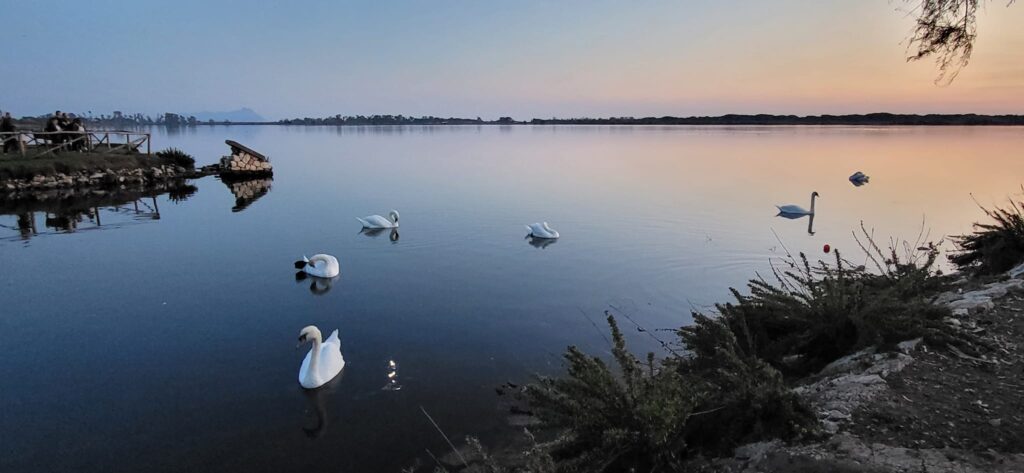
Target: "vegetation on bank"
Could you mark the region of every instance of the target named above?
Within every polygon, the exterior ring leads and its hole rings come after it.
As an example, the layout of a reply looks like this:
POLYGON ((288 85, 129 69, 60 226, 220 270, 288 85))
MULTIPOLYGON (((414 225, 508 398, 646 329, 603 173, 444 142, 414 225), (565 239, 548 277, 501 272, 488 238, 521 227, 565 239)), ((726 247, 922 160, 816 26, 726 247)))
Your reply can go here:
POLYGON ((984 223, 974 223, 974 233, 954 237, 953 240, 959 251, 950 256, 950 261, 959 267, 961 271, 976 275, 992 275, 1004 273, 1024 261, 1024 204, 1010 200, 1008 208, 982 209, 991 221, 984 223))
POLYGON ((612 331, 614 367, 571 346, 565 355, 569 371, 564 378, 543 377, 526 389, 525 398, 542 425, 559 433, 556 440, 545 446, 559 471, 681 471, 690 457, 728 455, 737 445, 774 438, 793 439, 816 434, 818 424, 809 410, 791 391, 792 381, 816 372, 828 363, 868 346, 894 347, 897 342, 922 337, 932 346, 970 346, 970 340, 944 323, 950 311, 929 302, 947 286, 947 278, 935 268, 939 252, 935 244, 920 245, 903 242, 882 250, 862 226, 861 244, 870 266, 854 266, 836 253, 833 261, 812 263, 802 254, 786 259, 773 270, 774 282, 759 277, 748 283, 749 295, 733 289, 734 302, 717 305, 716 316, 694 313, 694 325, 677 329, 678 344, 686 348, 659 360, 650 352, 643 361, 630 354, 612 315, 608 321, 612 331))

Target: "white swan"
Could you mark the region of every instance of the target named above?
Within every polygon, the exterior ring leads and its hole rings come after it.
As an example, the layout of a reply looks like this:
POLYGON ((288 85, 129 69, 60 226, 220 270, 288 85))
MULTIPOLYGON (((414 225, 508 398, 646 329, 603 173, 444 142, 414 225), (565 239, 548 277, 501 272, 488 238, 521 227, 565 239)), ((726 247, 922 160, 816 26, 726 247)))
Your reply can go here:
POLYGON ((798 205, 792 205, 776 206, 781 214, 786 216, 799 215, 813 215, 815 212, 815 200, 819 195, 816 191, 811 193, 811 199, 810 210, 806 210, 798 205))
POLYGON ((303 259, 295 262, 295 268, 301 270, 307 274, 312 276, 324 278, 332 278, 338 276, 340 272, 340 268, 338 260, 333 256, 325 254, 317 254, 310 258, 303 256, 303 259))
POLYGON ((297 347, 308 341, 312 341, 312 347, 304 359, 300 367, 298 378, 300 385, 307 389, 315 389, 325 384, 338 375, 346 363, 340 351, 341 343, 338 337, 338 329, 334 330, 325 342, 321 342, 321 331, 316 327, 311 325, 304 328, 300 331, 297 347))
POLYGON ((530 232, 530 236, 537 238, 556 239, 560 237, 559 233, 550 227, 547 222, 535 223, 526 226, 530 232))
POLYGON ((361 218, 357 217, 357 218, 363 226, 365 228, 375 229, 380 228, 395 228, 399 226, 399 213, 395 210, 391 210, 387 218, 377 215, 373 215, 361 218))

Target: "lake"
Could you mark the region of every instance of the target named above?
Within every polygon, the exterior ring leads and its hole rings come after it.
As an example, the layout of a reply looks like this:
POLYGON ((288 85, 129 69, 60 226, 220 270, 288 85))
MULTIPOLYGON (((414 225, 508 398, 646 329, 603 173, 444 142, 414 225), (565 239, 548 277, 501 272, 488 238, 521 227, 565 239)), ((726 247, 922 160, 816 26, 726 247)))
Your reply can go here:
POLYGON ((758 272, 768 276, 770 260, 801 251, 818 260, 826 243, 855 262, 865 259, 851 235, 863 222, 884 243, 891 236, 916 240, 923 227, 932 239, 967 232, 987 207, 1020 195, 1024 174, 1024 129, 991 127, 640 127, 538 126, 358 127, 207 126, 178 130, 154 129, 154 149, 177 146, 207 165, 228 152, 224 139, 235 140, 272 157, 274 180, 236 191, 213 177, 196 180, 189 192, 90 203, 70 216, 58 209, 9 211, 0 217, 0 407, 0 471, 288 471, 321 467, 344 472, 395 471, 421 460, 424 472, 433 469, 426 450, 442 456, 449 449, 421 408, 454 440, 471 434, 495 443, 516 432, 494 388, 507 381, 528 382, 533 374, 561 374, 561 355, 569 344, 599 356, 608 352, 605 310, 614 312, 635 351, 662 350, 654 337, 672 339, 665 330, 688 324, 691 310, 707 310, 758 272), (316 393, 303 392, 295 378, 307 347, 293 349, 300 329, 309 324, 340 332, 347 364, 340 378, 316 393), (294 280, 294 260, 323 251, 340 258, 342 275, 330 285, 294 280), (391 210, 401 211, 399 233, 361 234, 357 217, 391 210), (809 205, 811 191, 820 192, 812 235, 806 219, 777 218, 775 204, 809 205), (547 220, 563 237, 548 246, 528 242, 524 224, 547 220), (872 177, 869 184, 856 188, 846 178, 859 169, 872 177), (388 382, 391 360, 397 363, 396 383, 388 382))

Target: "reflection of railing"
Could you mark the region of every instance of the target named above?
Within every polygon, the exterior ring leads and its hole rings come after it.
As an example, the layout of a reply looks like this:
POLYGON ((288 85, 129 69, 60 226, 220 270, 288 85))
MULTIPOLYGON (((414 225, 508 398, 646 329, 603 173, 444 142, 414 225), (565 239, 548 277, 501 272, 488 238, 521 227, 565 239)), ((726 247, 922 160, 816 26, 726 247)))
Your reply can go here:
POLYGON ((43 156, 66 150, 79 150, 91 152, 106 152, 110 153, 123 152, 128 153, 138 151, 145 144, 147 154, 151 153, 150 133, 108 130, 102 131, 64 131, 48 132, 28 131, 0 132, 0 141, 16 140, 22 157, 34 157, 43 156))

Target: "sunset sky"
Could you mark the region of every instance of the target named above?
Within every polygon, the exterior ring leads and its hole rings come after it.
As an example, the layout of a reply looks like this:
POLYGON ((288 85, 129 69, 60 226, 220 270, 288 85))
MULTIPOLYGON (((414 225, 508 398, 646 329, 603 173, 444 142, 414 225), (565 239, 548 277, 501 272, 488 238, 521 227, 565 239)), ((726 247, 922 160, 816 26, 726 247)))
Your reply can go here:
POLYGON ((914 23, 901 0, 823 0, 623 2, 601 1, 499 2, 442 1, 420 2, 360 2, 310 1, 40 2, 0 0, 4 23, 0 53, 0 108, 24 116, 55 110, 195 113, 249 107, 268 118, 384 113, 495 118, 506 114, 517 118, 589 116, 712 115, 731 113, 821 114, 884 111, 914 113, 1024 113, 1024 5, 991 1, 979 15, 979 37, 971 64, 951 86, 934 85, 937 72, 931 60, 907 64, 905 40, 914 23))

